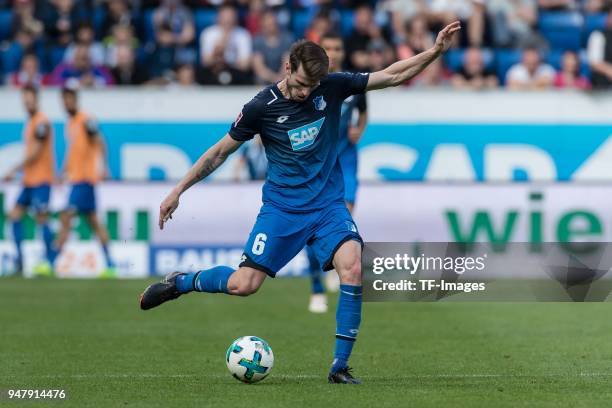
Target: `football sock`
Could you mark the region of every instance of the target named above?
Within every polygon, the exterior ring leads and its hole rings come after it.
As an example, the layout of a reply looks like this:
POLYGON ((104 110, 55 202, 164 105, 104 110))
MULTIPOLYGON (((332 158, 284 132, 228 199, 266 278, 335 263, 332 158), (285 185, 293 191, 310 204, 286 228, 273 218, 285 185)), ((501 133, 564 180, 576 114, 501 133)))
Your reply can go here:
POLYGON ((234 271, 233 268, 225 266, 217 266, 210 269, 201 271, 194 273, 188 273, 183 275, 179 275, 176 280, 176 285, 179 292, 184 293, 188 293, 192 291, 212 293, 228 293, 227 285, 229 278, 234 271))
POLYGON ((57 251, 53 247, 53 234, 48 224, 46 223, 41 225, 43 239, 45 247, 45 252, 47 260, 51 266, 53 266, 55 259, 57 255, 57 251))
POLYGON ((107 267, 110 268, 114 268, 115 266, 110 255, 109 249, 107 244, 101 244, 103 252, 107 267))
POLYGON ((346 367, 355 341, 358 333, 361 319, 362 293, 362 286, 355 286, 342 284, 340 287, 339 300, 336 315, 337 326, 334 359, 332 366, 332 372, 336 372, 346 367))
POLYGON ((14 242, 16 247, 17 255, 17 262, 23 265, 22 240, 23 242, 23 225, 20 219, 12 223, 12 229, 14 242))
POLYGON ((313 249, 309 246, 307 246, 307 252, 309 264, 310 272, 312 287, 312 294, 321 294, 325 292, 325 290, 321 279, 322 271, 313 249))

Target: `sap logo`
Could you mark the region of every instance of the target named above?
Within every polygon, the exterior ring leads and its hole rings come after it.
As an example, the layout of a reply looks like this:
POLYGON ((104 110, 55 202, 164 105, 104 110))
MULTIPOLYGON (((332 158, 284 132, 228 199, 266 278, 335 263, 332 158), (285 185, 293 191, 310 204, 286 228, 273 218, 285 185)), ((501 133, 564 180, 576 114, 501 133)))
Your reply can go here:
POLYGON ((291 143, 292 149, 295 151, 297 151, 312 145, 318 135, 323 124, 326 118, 324 117, 314 122, 310 123, 298 128, 291 130, 287 132, 291 143))
POLYGON ((313 99, 313 102, 315 106, 315 109, 321 111, 325 109, 326 107, 326 102, 323 96, 318 96, 313 99))
POLYGON ((280 124, 281 124, 288 120, 289 118, 289 116, 285 115, 283 116, 278 117, 277 121, 276 122, 280 124))

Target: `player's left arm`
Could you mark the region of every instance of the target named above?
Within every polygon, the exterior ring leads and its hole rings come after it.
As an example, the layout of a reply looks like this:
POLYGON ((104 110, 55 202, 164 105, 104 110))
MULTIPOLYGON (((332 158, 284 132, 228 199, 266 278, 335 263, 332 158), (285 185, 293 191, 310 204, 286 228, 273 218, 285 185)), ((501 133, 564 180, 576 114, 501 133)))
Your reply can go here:
POLYGON ((405 60, 401 60, 380 71, 370 73, 366 90, 372 90, 381 89, 398 86, 416 76, 435 60, 450 47, 454 34, 458 32, 461 28, 461 22, 457 21, 450 24, 440 31, 433 47, 423 52, 405 60))

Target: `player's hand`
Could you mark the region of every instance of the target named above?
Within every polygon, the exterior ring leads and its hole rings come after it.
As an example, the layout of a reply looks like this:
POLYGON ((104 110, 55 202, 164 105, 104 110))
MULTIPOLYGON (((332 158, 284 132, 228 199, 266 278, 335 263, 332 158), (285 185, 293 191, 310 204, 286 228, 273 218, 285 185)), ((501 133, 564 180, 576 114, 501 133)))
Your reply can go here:
POLYGON ((348 137, 349 141, 353 144, 357 144, 359 141, 362 135, 362 133, 359 128, 355 127, 350 127, 348 133, 348 137))
POLYGON ((436 39, 434 47, 441 52, 445 52, 449 48, 452 43, 455 33, 461 30, 461 25, 460 21, 456 21, 446 26, 442 31, 440 31, 436 39))
POLYGON ((159 223, 159 228, 163 231, 164 224, 170 219, 172 219, 172 215, 174 211, 178 208, 179 202, 179 195, 173 191, 164 199, 160 206, 159 223))

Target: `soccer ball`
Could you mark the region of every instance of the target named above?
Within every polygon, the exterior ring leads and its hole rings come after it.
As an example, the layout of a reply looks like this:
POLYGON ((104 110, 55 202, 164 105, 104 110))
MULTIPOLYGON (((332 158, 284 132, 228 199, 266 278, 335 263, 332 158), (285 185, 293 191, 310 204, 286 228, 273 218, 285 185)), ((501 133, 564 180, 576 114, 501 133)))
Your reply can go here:
POLYGON ((245 336, 237 339, 231 344, 226 353, 226 364, 233 377, 245 383, 255 383, 264 379, 269 374, 272 369, 274 361, 274 356, 271 348, 265 340, 255 336, 245 336))

